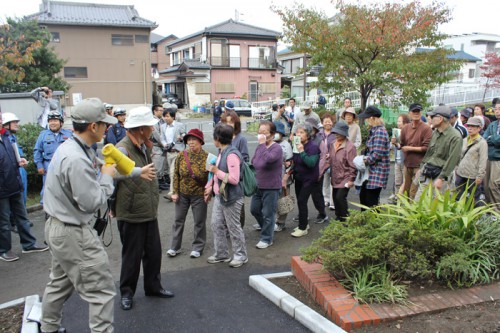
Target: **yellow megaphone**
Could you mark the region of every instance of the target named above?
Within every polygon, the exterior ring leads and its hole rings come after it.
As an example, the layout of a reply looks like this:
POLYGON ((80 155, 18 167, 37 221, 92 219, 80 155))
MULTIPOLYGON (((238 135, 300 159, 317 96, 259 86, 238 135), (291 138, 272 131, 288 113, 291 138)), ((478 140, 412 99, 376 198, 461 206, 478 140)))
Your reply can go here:
POLYGON ((130 159, 129 157, 124 154, 113 145, 111 144, 106 144, 102 149, 102 154, 103 154, 106 165, 116 164, 116 170, 121 174, 126 176, 130 174, 135 166, 135 162, 130 159))

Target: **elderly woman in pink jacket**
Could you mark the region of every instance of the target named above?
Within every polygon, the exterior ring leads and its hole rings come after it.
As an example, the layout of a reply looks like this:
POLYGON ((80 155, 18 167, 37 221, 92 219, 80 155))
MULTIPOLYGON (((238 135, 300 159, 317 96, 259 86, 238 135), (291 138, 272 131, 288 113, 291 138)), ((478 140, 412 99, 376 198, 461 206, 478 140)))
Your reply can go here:
POLYGON ((357 154, 357 151, 354 145, 348 138, 349 127, 344 121, 338 121, 332 130, 336 137, 336 140, 330 147, 328 162, 330 167, 332 190, 332 195, 335 207, 336 220, 345 221, 346 217, 349 215, 347 197, 350 189, 353 185, 357 174, 357 170, 353 162, 353 161, 357 154))

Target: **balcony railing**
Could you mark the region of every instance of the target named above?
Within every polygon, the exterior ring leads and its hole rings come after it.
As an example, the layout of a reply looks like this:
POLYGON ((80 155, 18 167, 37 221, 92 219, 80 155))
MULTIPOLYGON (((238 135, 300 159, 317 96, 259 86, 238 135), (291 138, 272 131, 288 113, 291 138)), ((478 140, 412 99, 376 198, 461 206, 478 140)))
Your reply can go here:
POLYGON ((269 58, 249 58, 249 63, 248 67, 250 68, 254 68, 271 69, 276 68, 276 64, 274 60, 269 58))
POLYGON ((210 60, 210 64, 215 67, 226 67, 237 68, 241 67, 241 58, 239 57, 211 57, 210 60))

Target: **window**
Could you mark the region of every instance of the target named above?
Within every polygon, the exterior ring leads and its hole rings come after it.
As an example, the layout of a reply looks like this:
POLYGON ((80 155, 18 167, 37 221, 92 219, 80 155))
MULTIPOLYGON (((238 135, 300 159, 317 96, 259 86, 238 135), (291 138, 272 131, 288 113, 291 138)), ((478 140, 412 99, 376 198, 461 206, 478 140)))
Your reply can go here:
POLYGON ((303 58, 299 58, 297 59, 293 59, 291 62, 291 73, 298 73, 296 72, 304 66, 302 66, 303 62, 303 58))
POLYGON ((261 93, 266 94, 274 94, 276 91, 276 84, 274 83, 259 83, 259 89, 261 93))
POLYGON ((240 67, 240 45, 230 45, 229 48, 229 67, 233 67, 238 68, 240 67))
POLYGON ((234 87, 234 83, 226 83, 218 82, 220 83, 216 83, 216 93, 233 93, 235 92, 234 87))
POLYGON ((249 68, 275 68, 276 64, 275 63, 275 51, 274 47, 270 46, 255 46, 253 47, 249 47, 249 68))
POLYGON ((196 94, 210 94, 211 92, 211 84, 209 83, 196 82, 195 84, 195 88, 196 94))
POLYGON ((469 73, 468 78, 474 78, 475 76, 475 69, 469 69, 469 73))
POLYGON ((200 42, 194 44, 194 54, 193 59, 197 61, 199 61, 201 60, 202 50, 202 43, 200 42))
POLYGON ((88 78, 87 69, 87 67, 64 67, 64 77, 67 78, 88 78))
POLYGON ((112 45, 121 46, 133 46, 134 44, 134 36, 132 35, 123 35, 113 34, 112 37, 112 45))
POLYGON ((284 66, 283 74, 291 74, 292 72, 292 60, 284 60, 282 63, 283 68, 284 66))
POLYGON ((60 33, 58 32, 51 32, 51 42, 58 43, 60 42, 60 33))
POLYGON ((135 43, 149 43, 149 36, 147 35, 135 35, 135 43))
POLYGON ((215 40, 211 40, 211 65, 216 66, 229 67, 228 50, 227 40, 223 39, 219 40, 217 39, 213 39, 215 40))
POLYGON ((173 61, 172 65, 179 65, 180 63, 180 52, 181 51, 172 53, 172 63, 173 61))
POLYGON ((181 57, 184 59, 191 59, 190 54, 190 50, 188 49, 186 49, 182 51, 183 56, 181 57))

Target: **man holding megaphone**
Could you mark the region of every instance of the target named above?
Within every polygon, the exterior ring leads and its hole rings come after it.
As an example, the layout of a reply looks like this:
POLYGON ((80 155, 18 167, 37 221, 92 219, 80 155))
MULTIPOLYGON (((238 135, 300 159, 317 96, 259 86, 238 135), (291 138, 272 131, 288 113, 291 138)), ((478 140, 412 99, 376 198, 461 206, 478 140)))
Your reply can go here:
MULTIPOLYGON (((73 108, 71 114, 74 130, 73 137, 61 144, 53 156, 48 168, 44 194, 44 209, 49 216, 45 228, 45 237, 53 258, 50 277, 43 297, 41 327, 42 332, 57 332, 60 328, 63 304, 75 290, 85 300, 89 302, 89 325, 92 332, 113 332, 115 286, 107 254, 93 227, 95 212, 106 203, 114 190, 113 179, 116 174, 116 164, 106 165, 98 158, 91 146, 101 141, 108 125, 116 123, 116 118, 107 115, 102 102, 96 98, 90 98, 82 101, 73 108)), ((151 164, 142 168, 133 168, 128 177, 142 178, 146 180, 155 179, 155 167, 151 164)))

